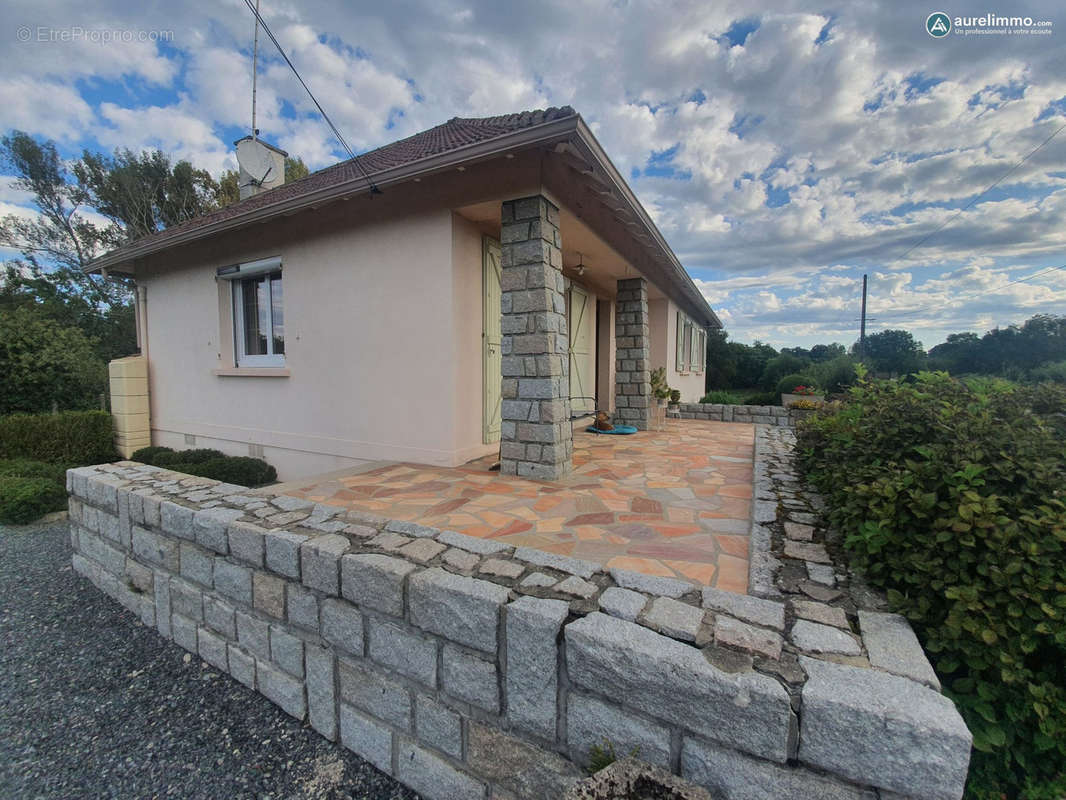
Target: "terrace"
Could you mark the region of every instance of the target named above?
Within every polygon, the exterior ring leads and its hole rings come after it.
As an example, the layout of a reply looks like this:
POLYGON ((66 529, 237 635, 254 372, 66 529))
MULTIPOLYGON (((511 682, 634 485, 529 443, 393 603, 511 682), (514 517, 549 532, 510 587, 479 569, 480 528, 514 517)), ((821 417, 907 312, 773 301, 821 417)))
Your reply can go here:
POLYGON ((573 472, 561 481, 546 482, 502 475, 489 469, 496 459, 484 458, 454 469, 387 461, 271 487, 302 498, 507 543, 593 561, 607 567, 677 578, 738 593, 748 592, 748 541, 752 488, 754 425, 671 419, 662 430, 641 432, 631 436, 606 436, 587 433, 582 425, 575 425, 573 472))

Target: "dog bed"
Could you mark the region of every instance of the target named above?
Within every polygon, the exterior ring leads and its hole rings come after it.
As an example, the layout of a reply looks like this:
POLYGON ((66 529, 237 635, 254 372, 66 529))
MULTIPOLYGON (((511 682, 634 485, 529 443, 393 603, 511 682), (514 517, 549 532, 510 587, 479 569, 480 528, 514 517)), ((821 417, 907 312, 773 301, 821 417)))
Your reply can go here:
POLYGON ((601 430, 593 426, 586 428, 587 432, 599 434, 610 434, 627 435, 637 433, 637 428, 631 426, 621 425, 616 425, 610 430, 601 430))

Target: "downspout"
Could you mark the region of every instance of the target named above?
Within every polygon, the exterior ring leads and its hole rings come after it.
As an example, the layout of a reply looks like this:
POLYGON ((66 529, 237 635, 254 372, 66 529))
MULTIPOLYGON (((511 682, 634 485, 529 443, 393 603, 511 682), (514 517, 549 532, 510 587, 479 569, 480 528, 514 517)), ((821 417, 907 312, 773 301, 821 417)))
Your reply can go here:
POLYGON ((147 360, 149 355, 148 350, 147 299, 147 287, 137 284, 135 287, 135 321, 138 347, 142 356, 147 360))

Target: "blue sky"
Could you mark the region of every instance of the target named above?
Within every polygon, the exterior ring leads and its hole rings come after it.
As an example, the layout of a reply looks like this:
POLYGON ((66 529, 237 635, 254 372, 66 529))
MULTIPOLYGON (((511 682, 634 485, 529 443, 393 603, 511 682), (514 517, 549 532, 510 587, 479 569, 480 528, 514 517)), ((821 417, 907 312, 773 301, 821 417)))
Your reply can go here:
MULTIPOLYGON (((586 117, 735 339, 783 346, 833 341, 849 344, 857 337, 861 276, 870 275, 870 331, 907 326, 928 348, 956 330, 983 330, 1066 309, 1066 268, 1012 283, 1066 262, 1066 131, 1053 136, 1066 122, 1066 17, 1047 1, 995 9, 1051 22, 1051 34, 931 38, 923 28, 929 5, 869 0, 827 6, 800 2, 547 2, 535 5, 479 2, 287 3, 263 0, 261 11, 351 145, 362 151, 458 116, 476 116, 570 103, 586 117), (1052 140, 1016 169, 1018 162, 1051 136, 1052 140), (981 192, 1014 167, 994 190, 981 192)), ((93 4, 2 2, 7 31, 0 80, 0 126, 54 139, 67 156, 89 149, 159 147, 215 172, 233 166, 232 142, 249 128, 252 17, 241 1, 136 4, 104 1, 93 4)), ((264 136, 319 169, 344 155, 271 45, 261 40, 258 124, 264 136)), ((0 179, 0 213, 27 214, 26 198, 0 179)), ((950 17, 970 10, 944 6, 950 17)))

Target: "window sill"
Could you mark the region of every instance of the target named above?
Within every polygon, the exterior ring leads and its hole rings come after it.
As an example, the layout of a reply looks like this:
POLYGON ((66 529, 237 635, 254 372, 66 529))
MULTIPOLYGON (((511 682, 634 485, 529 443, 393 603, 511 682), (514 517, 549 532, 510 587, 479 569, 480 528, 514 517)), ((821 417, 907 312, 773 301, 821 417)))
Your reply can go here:
POLYGON ((223 377, 264 377, 285 378, 290 377, 290 370, 286 367, 234 367, 230 368, 220 368, 212 370, 212 375, 223 377))

